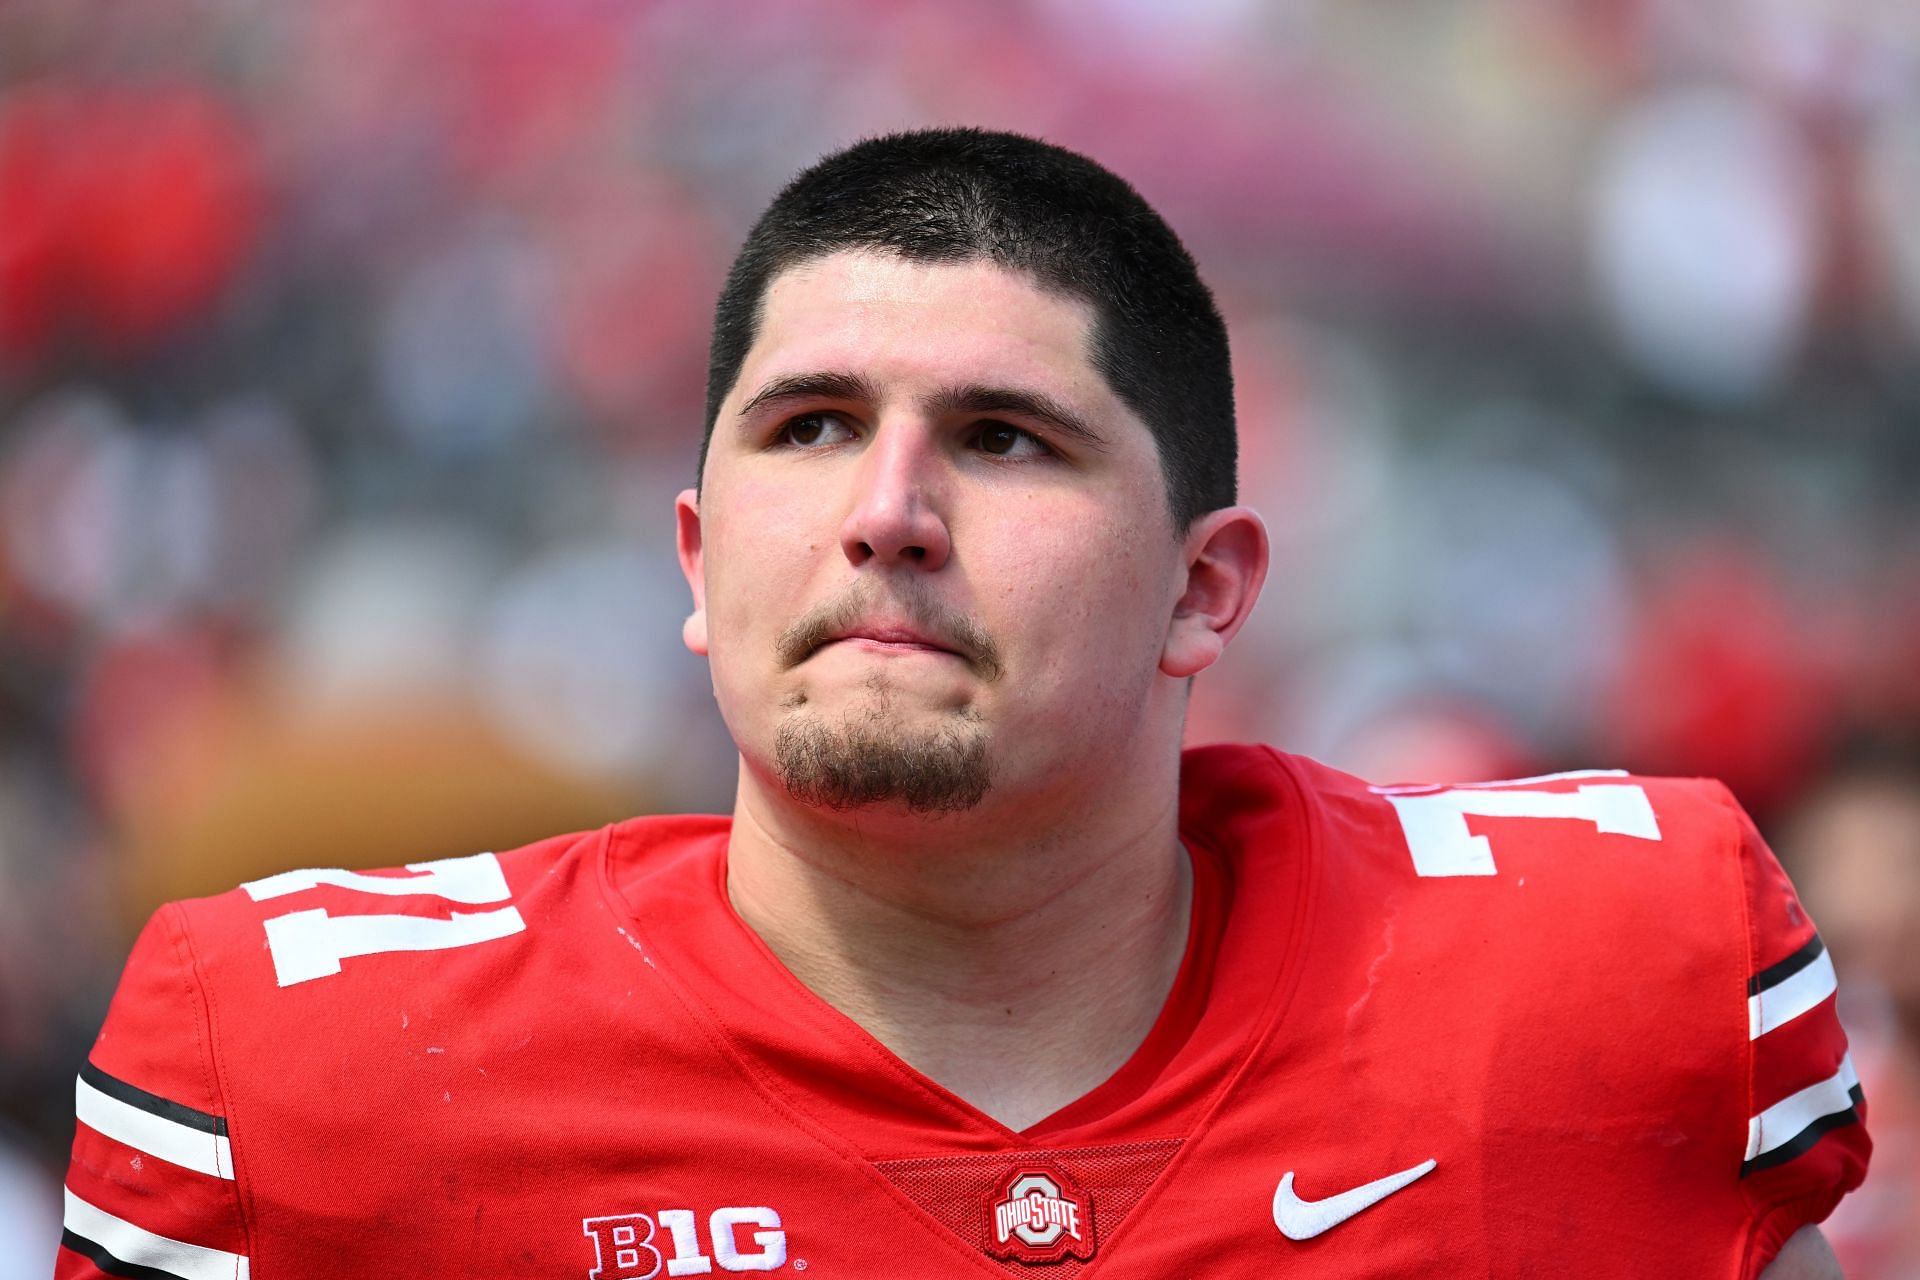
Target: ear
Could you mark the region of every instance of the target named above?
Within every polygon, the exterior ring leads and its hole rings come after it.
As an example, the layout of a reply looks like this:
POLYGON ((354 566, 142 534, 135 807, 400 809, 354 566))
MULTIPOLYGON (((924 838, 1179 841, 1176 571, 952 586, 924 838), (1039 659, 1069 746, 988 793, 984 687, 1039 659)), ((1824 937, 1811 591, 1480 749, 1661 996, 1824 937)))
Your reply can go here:
POLYGON ((683 641, 693 653, 704 656, 708 655, 708 643, 704 601, 705 591, 702 530, 696 489, 685 489, 678 494, 675 501, 677 554, 683 574, 692 592, 693 610, 683 624, 683 641))
POLYGON ((1183 557, 1186 567, 1186 585, 1175 605, 1159 665, 1162 673, 1174 678, 1188 678, 1214 663, 1249 616, 1258 597, 1268 569, 1270 552, 1267 531, 1259 516, 1247 507, 1231 507, 1210 512, 1195 520, 1182 542, 1183 557))

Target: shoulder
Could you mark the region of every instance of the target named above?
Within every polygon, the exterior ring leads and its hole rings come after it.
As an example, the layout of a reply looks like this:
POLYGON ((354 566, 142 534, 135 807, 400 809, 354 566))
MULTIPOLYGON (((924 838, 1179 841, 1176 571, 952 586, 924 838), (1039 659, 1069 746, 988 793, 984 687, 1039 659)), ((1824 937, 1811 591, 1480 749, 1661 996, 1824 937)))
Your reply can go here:
POLYGON ((506 993, 489 975, 515 966, 532 937, 569 935, 563 923, 590 903, 594 852, 606 843, 604 831, 557 837, 515 850, 432 858, 386 869, 305 868, 269 875, 215 896, 167 903, 147 922, 130 955, 88 1065, 99 1074, 182 1102, 220 1113, 219 1082, 252 1057, 299 1056, 303 1046, 323 1041, 335 1045, 408 1021, 434 993, 475 989, 484 1008, 506 993))
POLYGON ((394 1001, 396 993, 415 985, 451 995, 465 990, 477 1006, 497 1005, 521 984, 496 982, 497 974, 537 974, 560 953, 588 953, 619 934, 626 899, 684 880, 688 864, 724 845, 711 838, 725 823, 709 816, 640 817, 594 830, 559 835, 514 849, 428 858, 394 867, 359 870, 336 866, 293 869, 246 882, 221 895, 167 904, 148 927, 153 940, 136 949, 123 978, 123 989, 160 970, 209 989, 208 999, 226 1007, 245 1006, 248 1022, 297 1008, 307 1017, 322 1006, 334 1017, 351 1019, 355 1011, 394 1001))
POLYGON ((610 886, 610 851, 620 846, 630 864, 651 869, 670 864, 689 843, 684 819, 637 819, 607 828, 558 836, 515 849, 424 859, 396 867, 356 871, 338 866, 289 870, 244 883, 221 895, 166 904, 151 917, 130 956, 92 1057, 94 1068, 137 1085, 192 1068, 193 1081, 163 1080, 170 1089, 193 1083, 194 1096, 211 1103, 210 1085, 196 1081, 249 1076, 363 1045, 368 1059, 434 1046, 439 1027, 532 1022, 550 1014, 554 986, 630 957, 621 906, 610 886))
POLYGON ((289 1088, 330 1087, 351 1076, 370 1101, 420 1060, 458 1055, 460 1048, 555 1025, 570 1006, 554 998, 632 961, 624 914, 609 885, 609 851, 622 836, 642 865, 660 865, 685 843, 671 819, 638 819, 612 827, 554 837, 515 849, 430 858, 381 869, 300 868, 252 880, 216 896, 168 903, 153 915, 133 947, 88 1065, 92 1073, 214 1117, 251 1107, 279 1109, 289 1088))
POLYGON ((584 1061, 607 1052, 608 1026, 658 1026, 647 1001, 661 999, 609 885, 609 851, 622 840, 640 866, 668 865, 689 842, 672 820, 640 820, 509 850, 427 859, 387 869, 308 868, 266 876, 217 896, 168 904, 153 915, 133 948, 106 1019, 76 1083, 76 1136, 68 1183, 69 1248, 106 1266, 176 1247, 224 1268, 246 1264, 249 1204, 353 1206, 360 1217, 396 1211, 357 1160, 464 1158, 498 1140, 508 1122, 537 1123, 545 1099, 557 1097, 584 1061))
MULTIPOLYGON (((1214 776, 1200 788, 1226 823, 1247 826, 1240 809, 1302 808, 1323 852, 1317 890, 1348 921, 1394 920, 1403 952, 1418 937, 1431 974, 1464 973, 1460 1006, 1499 1010, 1503 1061, 1524 1062, 1537 1081, 1577 1059, 1589 1073, 1569 1107, 1611 1096, 1630 1100, 1628 1121, 1671 1112, 1674 1132, 1699 1133, 1698 1196, 1725 1204, 1747 1222, 1751 1275, 1806 1224, 1819 1221, 1864 1175, 1868 1153, 1862 1096, 1835 1007, 1836 977, 1817 930, 1757 828, 1727 788, 1711 779, 1641 777, 1617 771, 1579 771, 1499 782, 1379 785, 1271 749, 1229 748, 1189 756, 1189 767, 1214 776)), ((1364 958, 1372 935, 1365 923, 1348 926, 1364 958)))
POLYGON ((1360 949, 1372 944, 1365 920, 1401 919, 1458 962, 1471 952, 1490 964, 1528 959, 1528 972, 1557 974, 1545 998, 1566 1001, 1617 996, 1607 983, 1635 982, 1646 998, 1658 991, 1684 1002, 1703 985, 1743 984, 1755 970, 1746 928, 1754 895, 1769 886, 1770 859, 1724 787, 1706 780, 1637 777, 1617 771, 1577 771, 1520 779, 1465 783, 1374 783, 1310 760, 1261 747, 1219 747, 1187 754, 1182 797, 1183 830, 1220 850, 1243 884, 1297 876, 1317 918, 1349 921, 1320 938, 1345 937, 1360 949))
POLYGON ((604 831, 559 836, 514 850, 428 858, 391 868, 353 870, 338 866, 294 869, 249 881, 221 895, 169 904, 154 919, 173 935, 203 981, 251 993, 269 985, 283 989, 344 977, 348 985, 360 985, 352 976, 369 965, 362 957, 411 957, 401 962, 419 966, 426 955, 524 935, 531 920, 566 911, 573 889, 589 878, 594 853, 606 842, 604 831))
POLYGON ((1711 881, 1730 890, 1757 842, 1742 810, 1722 785, 1710 779, 1641 777, 1616 770, 1578 770, 1510 780, 1434 783, 1374 783, 1309 759, 1260 746, 1215 746, 1187 752, 1183 777, 1183 816, 1240 833, 1287 810, 1298 811, 1314 834, 1340 844, 1346 864, 1370 863, 1417 880, 1515 877, 1535 869, 1558 880, 1573 876, 1619 894, 1654 892, 1677 878, 1711 881))

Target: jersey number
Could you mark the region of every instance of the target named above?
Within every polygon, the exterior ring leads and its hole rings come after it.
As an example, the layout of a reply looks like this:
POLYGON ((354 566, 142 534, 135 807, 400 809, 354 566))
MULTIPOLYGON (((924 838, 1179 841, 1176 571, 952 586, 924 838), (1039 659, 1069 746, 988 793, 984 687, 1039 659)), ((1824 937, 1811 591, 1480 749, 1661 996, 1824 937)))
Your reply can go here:
MULTIPOLYGON (((501 938, 523 931, 526 925, 515 907, 509 905, 495 910, 453 913, 445 918, 400 914, 330 915, 324 907, 300 910, 267 919, 264 926, 279 985, 285 987, 339 973, 343 959, 389 952, 443 950, 501 938)), ((329 885, 381 896, 429 895, 468 905, 507 901, 510 895, 499 861, 492 852, 407 865, 413 876, 377 876, 335 868, 295 870, 247 883, 241 887, 257 902, 329 885)))
POLYGON ((1577 774, 1479 784, 1441 790, 1377 788, 1395 807, 1417 874, 1428 877, 1489 876, 1497 873, 1488 837, 1470 832, 1467 815, 1572 820, 1589 822, 1600 832, 1658 842, 1662 836, 1644 788, 1632 783, 1583 783, 1572 792, 1508 789, 1561 778, 1621 776, 1618 772, 1577 774))

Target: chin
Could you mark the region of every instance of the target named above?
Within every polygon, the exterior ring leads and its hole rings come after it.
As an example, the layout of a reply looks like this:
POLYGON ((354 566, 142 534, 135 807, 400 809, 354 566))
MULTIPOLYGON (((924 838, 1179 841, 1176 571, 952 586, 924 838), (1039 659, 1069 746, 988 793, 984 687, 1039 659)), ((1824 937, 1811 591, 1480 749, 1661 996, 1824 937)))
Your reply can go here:
POLYGON ((984 802, 992 786, 990 736, 976 714, 960 711, 925 717, 901 717, 889 710, 855 706, 837 715, 802 704, 791 707, 775 734, 772 771, 790 797, 807 804, 838 811, 896 804, 916 813, 963 812, 984 802))

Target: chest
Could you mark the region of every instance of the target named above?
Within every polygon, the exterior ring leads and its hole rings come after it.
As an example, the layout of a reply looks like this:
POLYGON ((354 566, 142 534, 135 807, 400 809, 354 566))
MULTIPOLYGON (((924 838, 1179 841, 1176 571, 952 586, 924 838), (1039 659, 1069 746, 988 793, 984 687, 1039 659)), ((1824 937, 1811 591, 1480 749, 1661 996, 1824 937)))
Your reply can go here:
POLYGON ((1113 1132, 1032 1148, 966 1131, 888 1147, 823 1117, 813 1101, 835 1068, 794 1045, 782 1071, 772 1073, 656 998, 559 1000, 504 1020, 450 1005, 411 1008, 405 1028, 383 1039, 346 1035, 287 1064, 283 1089, 263 1079, 242 1119, 273 1142, 237 1146, 255 1228, 255 1275, 376 1274, 403 1266, 412 1276, 578 1276, 598 1280, 758 1271, 833 1276, 1167 1277, 1285 1273, 1303 1276, 1716 1274, 1728 1270, 1733 1207, 1698 1193, 1714 1163, 1712 1097, 1675 1099, 1672 1046, 1649 1040, 1661 1010, 1582 1036, 1553 987, 1481 980, 1473 949, 1403 925, 1378 965, 1323 947, 1279 1021, 1195 1123, 1165 1129, 1138 1115, 1113 1132), (1638 1263, 1687 1251, 1682 1272, 1638 1263))

